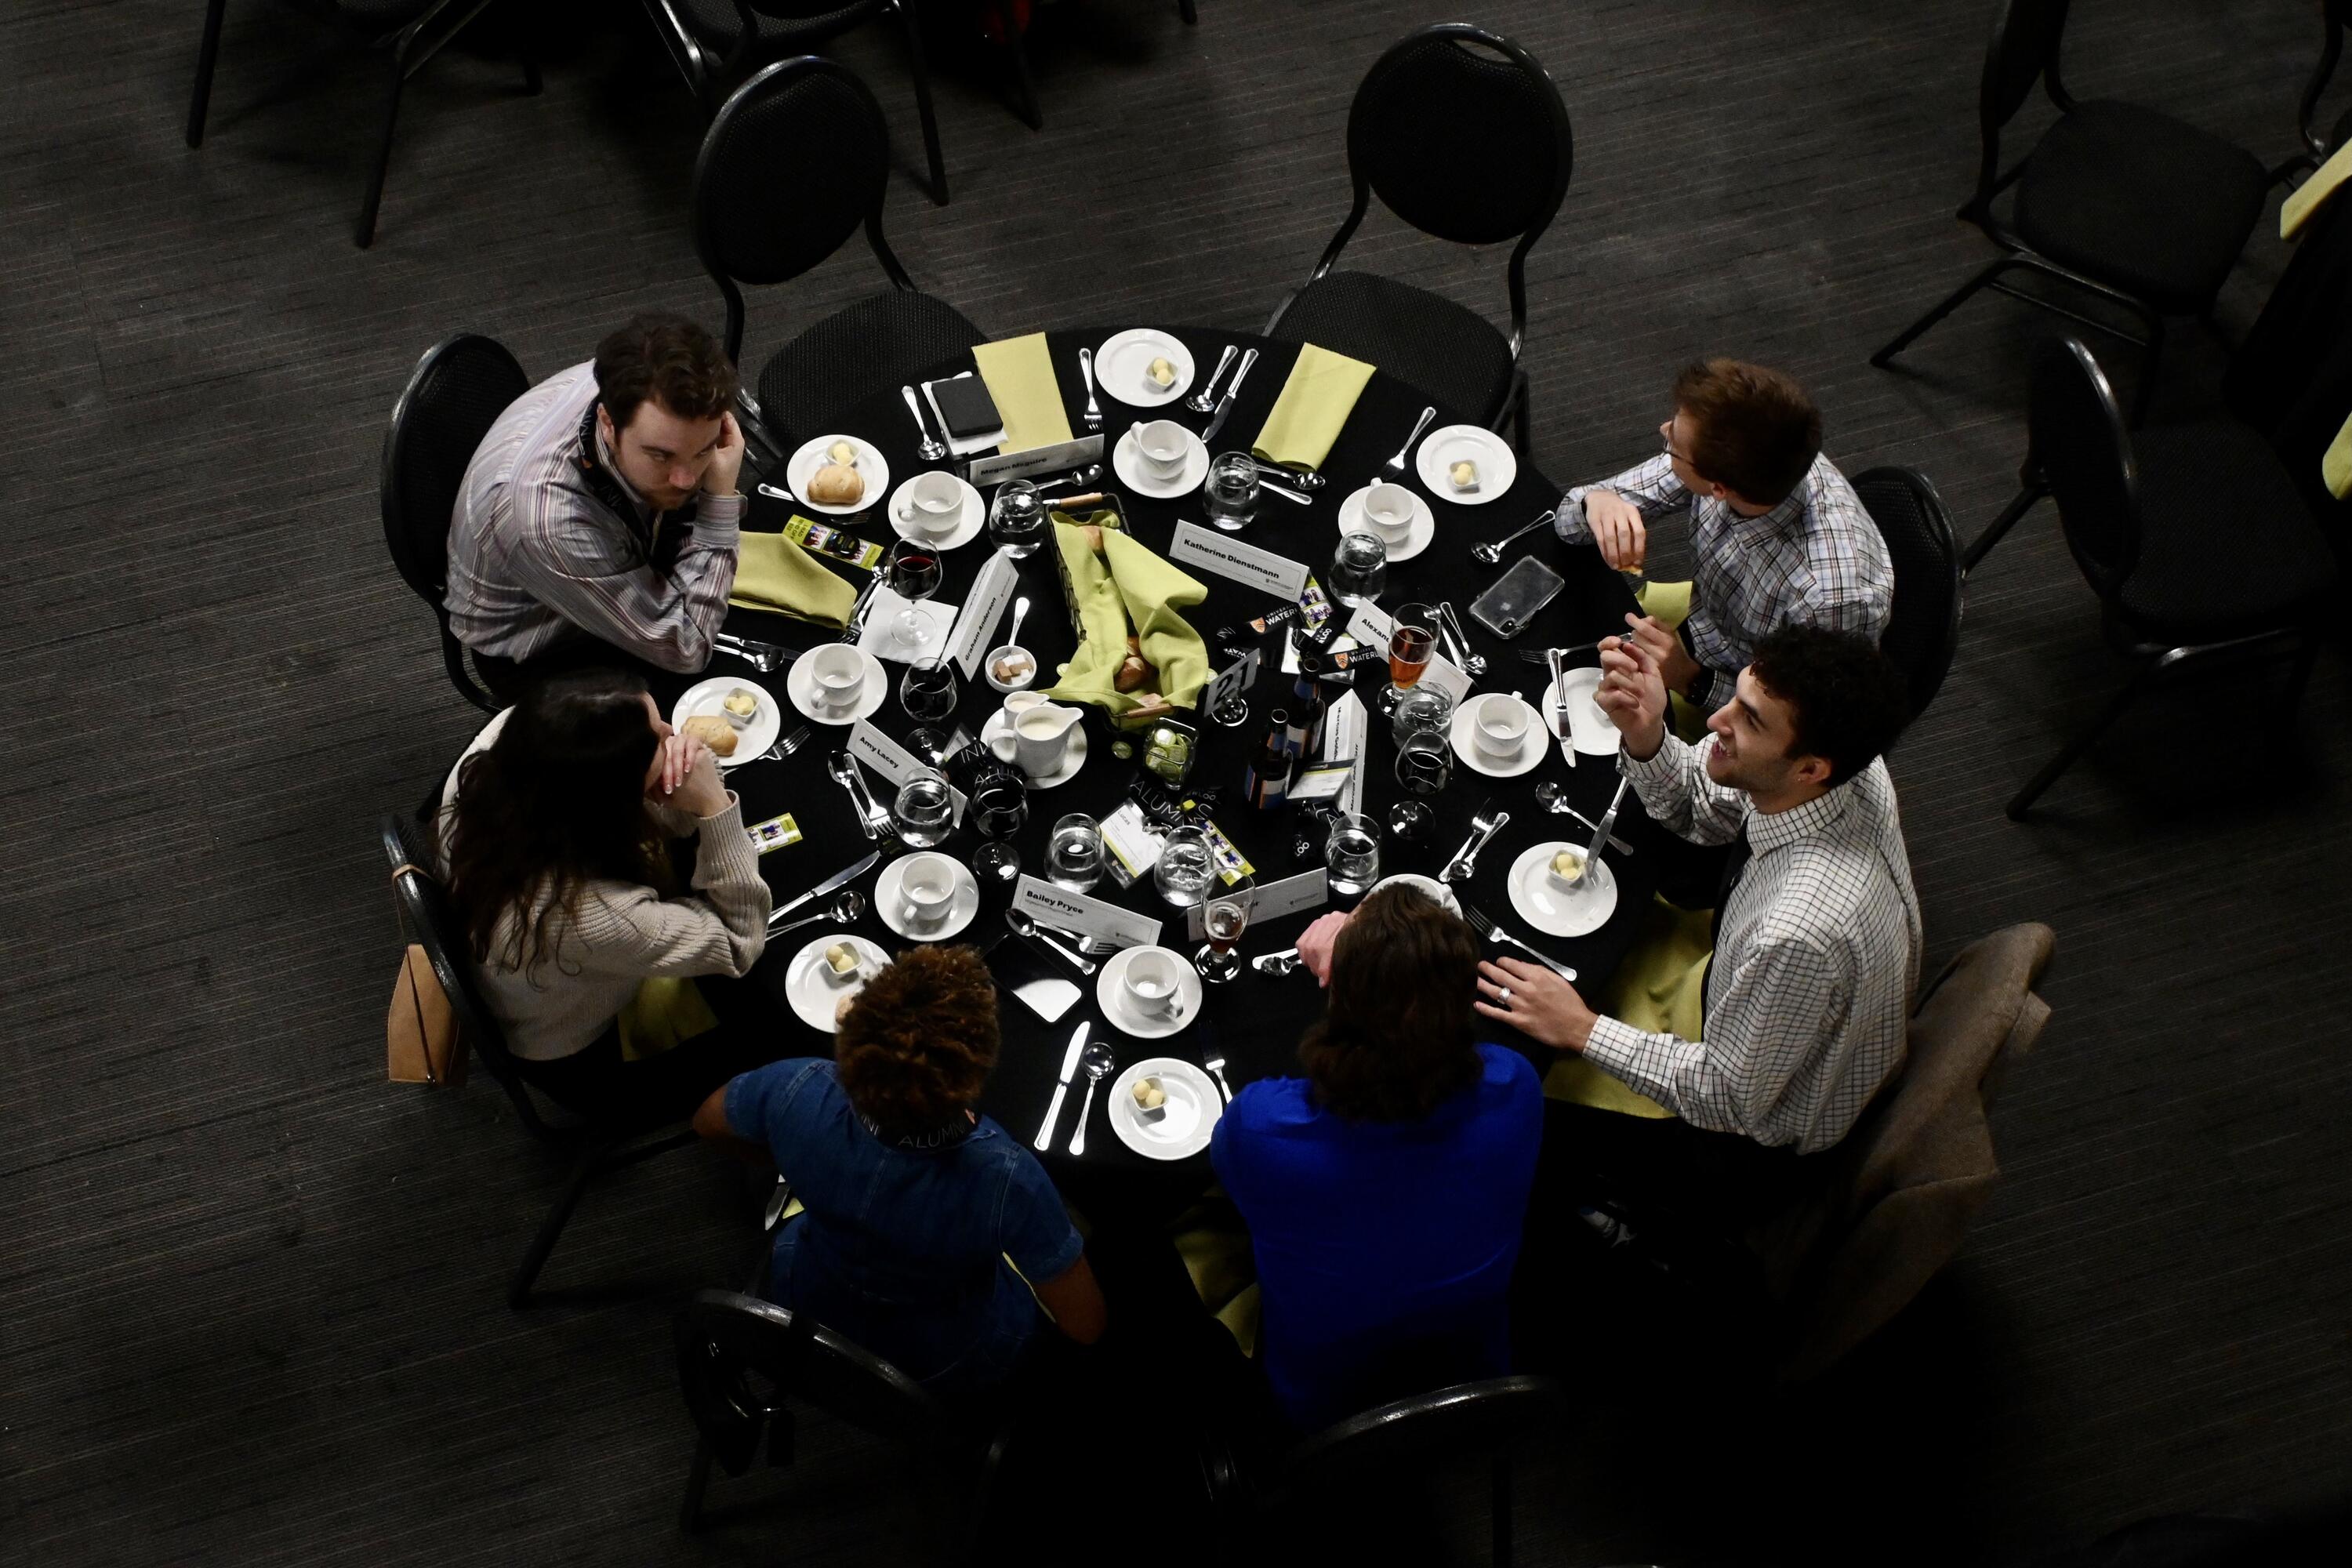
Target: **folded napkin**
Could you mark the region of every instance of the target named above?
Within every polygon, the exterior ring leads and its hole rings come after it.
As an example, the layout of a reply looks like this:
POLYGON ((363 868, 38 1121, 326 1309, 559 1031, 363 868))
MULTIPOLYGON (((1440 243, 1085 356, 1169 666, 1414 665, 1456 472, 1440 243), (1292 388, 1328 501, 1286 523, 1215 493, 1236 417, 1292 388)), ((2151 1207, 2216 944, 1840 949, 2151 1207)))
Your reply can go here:
MULTIPOLYGON (((1705 976, 1712 952, 1712 911, 1682 910, 1657 897, 1643 912, 1635 941, 1607 984, 1593 994, 1594 1008, 1646 1033, 1671 1033, 1690 1040, 1702 1039, 1705 976)), ((1546 1073, 1543 1090, 1548 1098, 1646 1119, 1665 1119, 1673 1113, 1578 1055, 1563 1052, 1546 1073)))
POLYGON ((2352 174, 2352 142, 2336 151, 2303 184, 2289 194, 2281 205, 2280 234, 2283 240, 2294 238, 2326 201, 2352 174))
POLYGON ((998 451, 1013 452, 1072 440, 1072 433, 1043 332, 976 346, 972 353, 980 373, 1003 419, 1005 437, 998 451))
POLYGON ((849 584, 814 559, 802 546, 781 533, 746 532, 740 535, 740 551, 730 602, 740 606, 774 611, 837 629, 845 626, 857 594, 849 584))
POLYGON ((689 977, 656 976, 647 978, 616 1018, 624 1060, 644 1060, 718 1026, 718 1018, 689 977))
POLYGON ((1263 461, 1307 470, 1319 469, 1375 367, 1368 363, 1308 343, 1303 345, 1283 389, 1250 450, 1263 461))
POLYGON ((2348 417, 2323 454, 2322 465, 2323 479, 2329 492, 2340 500, 2352 497, 2352 417, 2348 417))
MULTIPOLYGON (((1055 513, 1054 531, 1070 595, 1086 637, 1056 684, 1043 694, 1050 700, 1099 705, 1115 719, 1150 700, 1151 692, 1118 692, 1114 679, 1126 656, 1130 624, 1142 657, 1158 670, 1158 694, 1175 706, 1192 706, 1211 675, 1204 643, 1180 611, 1203 602, 1207 591, 1198 581, 1112 527, 1103 529, 1104 554, 1096 555, 1085 532, 1055 513)), ((1109 518, 1106 512, 1087 521, 1099 523, 1109 518)))

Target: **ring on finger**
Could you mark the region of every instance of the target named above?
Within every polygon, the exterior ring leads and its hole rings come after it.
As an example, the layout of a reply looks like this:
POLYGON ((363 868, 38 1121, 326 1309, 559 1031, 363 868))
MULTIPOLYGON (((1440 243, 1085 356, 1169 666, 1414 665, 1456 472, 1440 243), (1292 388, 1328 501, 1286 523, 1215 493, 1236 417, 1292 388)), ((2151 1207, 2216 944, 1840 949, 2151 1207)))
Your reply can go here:
POLYGON ((1498 988, 1498 1004, 1507 1009, 1510 1006, 1512 995, 1511 988, 1505 986, 1498 988))

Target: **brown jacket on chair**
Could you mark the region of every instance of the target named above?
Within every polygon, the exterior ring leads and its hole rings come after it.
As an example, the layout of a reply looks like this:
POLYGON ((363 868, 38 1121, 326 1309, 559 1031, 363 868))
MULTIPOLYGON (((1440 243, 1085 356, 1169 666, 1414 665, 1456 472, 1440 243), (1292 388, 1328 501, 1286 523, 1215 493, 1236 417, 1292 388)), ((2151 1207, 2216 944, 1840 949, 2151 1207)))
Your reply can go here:
POLYGON ((2053 951, 2054 936, 2049 927, 2031 922, 2006 928, 1969 945, 1927 986, 1911 1019, 1905 1066, 1832 1156, 1838 1162, 1822 1196, 1773 1222, 1756 1236, 1771 1290, 1787 1315, 1780 1377, 1791 1382, 1813 1376, 1894 1316, 1950 1258, 2000 1176, 1986 1116, 1998 1076, 2011 1059, 2031 1049, 2050 1012, 2032 988, 2053 951))

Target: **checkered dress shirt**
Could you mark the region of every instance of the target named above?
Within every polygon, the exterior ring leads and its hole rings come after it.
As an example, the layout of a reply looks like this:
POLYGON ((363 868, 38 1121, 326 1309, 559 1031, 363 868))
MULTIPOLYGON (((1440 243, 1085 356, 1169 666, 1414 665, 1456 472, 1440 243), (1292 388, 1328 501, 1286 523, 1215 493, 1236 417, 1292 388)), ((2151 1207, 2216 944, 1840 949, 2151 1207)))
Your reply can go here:
POLYGON ((1590 1060, 1694 1125, 1812 1154, 1841 1141, 1904 1059, 1909 1004, 1918 977, 1923 932, 1893 788, 1883 761, 1805 805, 1770 815, 1754 812, 1747 794, 1714 784, 1704 767, 1714 736, 1694 748, 1670 735, 1648 763, 1620 759, 1651 817, 1695 843, 1725 844, 1745 826, 1754 855, 1720 912, 1702 1040, 1641 1031, 1612 1016, 1597 1022, 1584 1053, 1590 1060))
POLYGON ((1704 712, 1731 700, 1738 674, 1765 635, 1783 625, 1796 624, 1857 632, 1877 640, 1888 623, 1894 583, 1892 564, 1883 538, 1843 475, 1824 457, 1818 457, 1802 482, 1772 510, 1745 518, 1718 498, 1695 496, 1674 475, 1670 458, 1664 453, 1611 479, 1566 490, 1555 526, 1560 539, 1587 543, 1592 537, 1583 507, 1584 496, 1593 489, 1615 491, 1635 506, 1646 522, 1673 510, 1689 508, 1695 564, 1690 614, 1683 627, 1688 647, 1702 670, 1687 698, 1704 712))

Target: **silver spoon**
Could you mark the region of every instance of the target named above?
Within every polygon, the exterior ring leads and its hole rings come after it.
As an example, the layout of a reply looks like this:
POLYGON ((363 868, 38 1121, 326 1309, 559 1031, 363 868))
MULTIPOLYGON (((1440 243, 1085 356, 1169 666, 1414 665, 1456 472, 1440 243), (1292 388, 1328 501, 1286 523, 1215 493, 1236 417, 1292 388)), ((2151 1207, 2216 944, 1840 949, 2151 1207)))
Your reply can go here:
POLYGON ((920 410, 916 393, 910 384, 902 384, 902 395, 912 417, 918 427, 919 438, 919 454, 922 460, 929 462, 936 461, 949 455, 949 448, 933 436, 920 410))
POLYGON ((1081 1058, 1081 1065, 1088 1079, 1087 1089, 1078 1114, 1076 1128, 1067 1150, 1071 1155, 1082 1155, 1085 1151, 1089 1113, 1098 1082, 1117 1066, 1114 1055, 1107 1046, 1095 1042, 1087 1047, 1081 1058))
POLYGON ((1228 344, 1224 348, 1211 375, 1195 395, 1186 401, 1186 406, 1194 412, 1203 414, 1211 413, 1214 407, 1213 389, 1239 351, 1236 345, 1228 344))
POLYGON ((1406 439, 1396 454, 1383 467, 1383 475, 1402 475, 1405 470, 1407 458, 1415 442, 1433 418, 1436 411, 1433 406, 1425 406, 1406 439))
MULTIPOLYGON (((1598 826, 1568 803, 1564 790, 1557 782, 1546 781, 1538 785, 1534 793, 1536 800, 1550 813, 1569 816, 1590 829, 1598 826)), ((1612 832, 1608 841, 1610 846, 1624 856, 1633 854, 1633 848, 1612 832)))
POLYGON ((1073 485, 1083 487, 1094 485, 1100 479, 1104 471, 1103 464, 1096 463, 1072 471, 1058 478, 1037 482, 1034 488, 1042 490, 1073 485))
POLYGON ((1260 473, 1294 484, 1303 489, 1313 490, 1322 489, 1328 481, 1325 476, 1317 471, 1295 469, 1256 459, 1253 455, 1252 461, 1260 473))
POLYGON ((1076 967, 1082 975, 1093 975, 1099 967, 1095 962, 1070 951, 1045 932, 1026 911, 1016 909, 1008 910, 1005 917, 1008 927, 1017 934, 1038 942, 1076 967))
POLYGON ((1475 560, 1486 565, 1500 564, 1503 548, 1527 534, 1555 521, 1558 512, 1555 509, 1547 510, 1530 522, 1500 541, 1492 542, 1482 542, 1473 546, 1471 552, 1475 560))
POLYGON ((1019 633, 1023 621, 1030 607, 1031 600, 1024 595, 1016 599, 1013 608, 1009 634, 1006 639, 1006 645, 1013 647, 1019 647, 1019 633))
POLYGON ((768 934, 771 938, 804 925, 823 921, 846 925, 861 918, 866 910, 866 901, 862 894, 854 889, 848 889, 840 894, 830 903, 816 912, 770 929, 768 934))
POLYGON ((1465 637, 1449 602, 1441 601, 1438 605, 1440 619, 1454 647, 1456 662, 1462 669, 1475 679, 1484 674, 1489 666, 1486 657, 1473 652, 1468 647, 1465 637))

